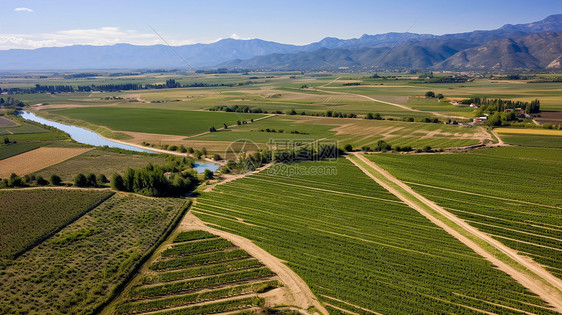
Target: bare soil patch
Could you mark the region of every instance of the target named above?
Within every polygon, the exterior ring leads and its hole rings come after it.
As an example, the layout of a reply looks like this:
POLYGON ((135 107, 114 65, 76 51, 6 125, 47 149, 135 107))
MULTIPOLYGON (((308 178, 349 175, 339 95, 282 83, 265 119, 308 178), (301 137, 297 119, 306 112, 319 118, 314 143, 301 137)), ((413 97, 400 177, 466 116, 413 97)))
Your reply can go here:
POLYGON ((17 126, 18 124, 11 120, 1 117, 0 118, 0 127, 10 127, 17 126))
POLYGON ((25 175, 40 170, 44 168, 61 162, 91 150, 91 148, 64 148, 42 147, 37 149, 30 151, 5 159, 0 162, 0 178, 7 178, 13 173, 20 175, 25 175))
POLYGON ((542 124, 546 123, 557 124, 555 125, 562 124, 562 112, 541 112, 541 117, 534 119, 537 121, 542 124))

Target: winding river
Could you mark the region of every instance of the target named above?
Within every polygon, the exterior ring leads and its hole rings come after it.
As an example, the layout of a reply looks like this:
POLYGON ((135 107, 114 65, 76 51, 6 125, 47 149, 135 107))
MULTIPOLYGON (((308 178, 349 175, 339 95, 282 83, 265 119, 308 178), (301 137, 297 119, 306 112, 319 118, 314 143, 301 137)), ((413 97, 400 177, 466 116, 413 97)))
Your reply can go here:
MULTIPOLYGON (((72 139, 78 142, 90 145, 99 146, 106 146, 114 148, 118 148, 138 152, 155 153, 159 153, 159 152, 120 143, 106 139, 94 132, 86 129, 75 126, 63 124, 40 117, 31 112, 26 111, 19 114, 22 118, 57 128, 69 134, 72 139)), ((219 165, 211 162, 196 162, 194 165, 194 169, 199 173, 204 172, 205 168, 214 172, 219 169, 219 165)))

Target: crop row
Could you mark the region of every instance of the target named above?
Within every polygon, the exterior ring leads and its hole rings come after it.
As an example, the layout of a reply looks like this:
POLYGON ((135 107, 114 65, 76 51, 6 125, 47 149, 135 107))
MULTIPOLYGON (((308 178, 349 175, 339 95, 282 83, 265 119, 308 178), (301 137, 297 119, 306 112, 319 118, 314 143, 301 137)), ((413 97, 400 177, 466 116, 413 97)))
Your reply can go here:
POLYGON ((225 239, 221 238, 214 238, 216 239, 203 240, 194 242, 190 242, 182 244, 174 245, 170 248, 163 251, 161 255, 163 257, 178 257, 192 255, 200 253, 215 251, 233 247, 234 245, 229 241, 225 239))
POLYGON ((253 268, 260 267, 264 265, 256 259, 249 259, 247 260, 240 260, 225 262, 226 263, 208 265, 175 271, 162 273, 152 276, 148 276, 143 279, 142 283, 147 284, 173 281, 195 277, 205 276, 253 268))
POLYGON ((274 275, 268 268, 263 267, 258 269, 246 270, 238 272, 228 273, 190 280, 159 285, 137 287, 132 289, 130 293, 131 298, 140 299, 150 297, 162 296, 179 293, 179 292, 192 291, 214 286, 235 283, 243 281, 261 278, 274 275))
POLYGON ((213 238, 217 238, 218 236, 205 231, 199 230, 194 230, 192 231, 188 231, 179 233, 175 238, 174 237, 173 243, 185 242, 190 241, 204 239, 213 238))
POLYGON ((0 190, 0 229, 2 233, 0 240, 1 257, 11 258, 21 253, 35 244, 39 243, 65 225, 69 223, 114 194, 109 191, 75 191, 48 189, 40 189, 36 190, 0 190))
POLYGON ((511 308, 537 313, 549 313, 544 302, 479 256, 413 210, 388 197, 388 201, 369 198, 375 194, 384 195, 384 189, 359 171, 350 168, 350 163, 341 159, 337 163, 298 163, 304 167, 334 165, 339 169, 336 176, 299 176, 283 178, 263 172, 237 181, 216 187, 215 191, 201 195, 193 211, 203 221, 218 225, 252 240, 269 252, 283 260, 305 280, 317 295, 323 294, 382 313, 409 313, 418 311, 463 313, 470 312, 469 306, 489 311, 506 312, 511 308), (323 183, 331 183, 329 192, 306 187, 321 188, 323 183), (292 178, 297 185, 286 185, 292 178), (363 191, 369 191, 362 199, 363 191))
POLYGON ((413 186, 419 192, 430 199, 445 207, 450 211, 479 229, 494 236, 500 241, 518 251, 524 245, 527 253, 534 255, 535 260, 549 267, 562 268, 562 260, 560 260, 562 230, 554 228, 546 224, 562 224, 559 217, 556 217, 555 210, 548 208, 482 197, 444 191, 425 187, 413 186))
POLYGON ((183 268, 201 265, 223 262, 234 260, 242 259, 251 257, 248 253, 241 249, 234 249, 236 250, 205 253, 191 256, 158 261, 152 264, 149 268, 153 270, 183 269, 183 268))
MULTIPOLYGON (((121 286, 142 261, 142 257, 149 253, 161 239, 167 230, 179 216, 186 200, 165 198, 151 199, 135 195, 112 194, 113 196, 75 221, 64 228, 53 237, 46 240, 40 245, 20 256, 15 263, 8 265, 0 274, 0 282, 2 286, 0 297, 0 313, 12 314, 19 313, 33 313, 56 314, 68 313, 93 314, 112 297, 114 289, 121 286), (146 218, 146 224, 139 225, 139 218, 146 218)), ((48 194, 60 203, 68 200, 58 194, 58 190, 49 190, 48 194)), ((22 198, 22 203, 29 204, 30 199, 38 190, 25 191, 27 198, 22 198)), ((80 191, 60 190, 61 193, 72 193, 80 191)), ((87 196, 79 194, 80 199, 87 200, 87 196)), ((9 199, 2 199, 2 203, 13 201, 9 199)))
POLYGON ((229 298, 250 293, 259 293, 267 291, 273 288, 281 287, 281 283, 276 280, 269 280, 260 282, 245 284, 232 287, 222 288, 214 290, 199 292, 191 294, 169 297, 161 299, 137 302, 129 302, 119 305, 115 312, 119 314, 154 311, 169 308, 183 306, 191 304, 198 303, 225 298, 229 298))

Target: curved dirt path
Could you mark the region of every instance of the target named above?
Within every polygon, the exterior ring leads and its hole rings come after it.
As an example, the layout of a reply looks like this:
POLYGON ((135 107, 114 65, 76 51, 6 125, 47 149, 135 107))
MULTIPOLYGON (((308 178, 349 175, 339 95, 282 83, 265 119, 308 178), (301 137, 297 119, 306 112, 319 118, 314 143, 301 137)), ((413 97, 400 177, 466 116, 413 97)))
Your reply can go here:
POLYGON ((288 304, 294 305, 306 310, 313 306, 323 314, 328 314, 327 310, 322 306, 305 282, 293 271, 280 260, 256 245, 251 241, 243 237, 234 234, 210 227, 194 215, 189 211, 180 223, 179 230, 203 230, 219 236, 228 240, 237 246, 243 249, 256 258, 266 266, 278 276, 283 284, 285 285, 292 296, 288 297, 288 304))
POLYGON ((491 262, 499 269, 503 271, 509 275, 532 292, 536 294, 551 305, 557 312, 562 312, 562 280, 557 278, 531 259, 522 256, 512 249, 475 228, 438 205, 419 194, 385 170, 380 167, 360 154, 356 153, 350 153, 367 165, 380 175, 384 176, 388 180, 402 189, 413 197, 408 197, 396 189, 382 181, 361 165, 347 156, 349 160, 380 185, 392 193, 432 222, 443 229, 480 255, 491 262), (424 209, 419 203, 422 203, 454 223, 465 231, 494 247, 494 249, 501 252, 520 265, 526 268, 534 274, 534 276, 499 259, 476 243, 439 219, 424 209))
POLYGON ((491 130, 491 133, 495 136, 498 141, 499 142, 494 145, 492 146, 507 146, 497 133, 493 130, 491 130))
POLYGON ((466 117, 447 115, 441 113, 430 111, 424 111, 416 109, 403 105, 395 103, 379 100, 365 95, 353 93, 345 92, 339 92, 323 90, 318 90, 320 91, 328 93, 348 95, 352 95, 361 97, 369 100, 372 101, 389 105, 401 108, 410 111, 430 114, 441 117, 445 118, 456 119, 467 119, 466 117))

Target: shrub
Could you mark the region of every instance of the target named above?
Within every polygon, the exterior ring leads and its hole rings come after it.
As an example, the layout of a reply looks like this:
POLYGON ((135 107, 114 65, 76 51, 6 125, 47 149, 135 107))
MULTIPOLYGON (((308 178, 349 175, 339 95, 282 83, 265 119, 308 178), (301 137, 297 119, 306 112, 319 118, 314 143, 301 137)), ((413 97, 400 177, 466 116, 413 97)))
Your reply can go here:
POLYGON ((99 177, 99 180, 100 182, 106 184, 104 183, 109 183, 109 181, 105 175, 103 174, 102 173, 99 177))
POLYGON ((61 184, 62 180, 58 175, 54 174, 52 175, 51 175, 49 180, 53 186, 54 185, 57 186, 61 184))
POLYGON ((50 183, 41 176, 37 176, 36 180, 36 184, 40 186, 48 185, 50 183))
POLYGON ((87 176, 87 186, 93 187, 97 187, 98 185, 98 183, 97 178, 95 174, 92 173, 87 176))
POLYGON ((76 176, 74 180, 74 186, 81 187, 86 187, 88 183, 88 181, 85 175, 81 173, 77 175, 76 176))
POLYGON ((215 178, 214 177, 214 173, 210 170, 209 169, 205 169, 204 174, 204 179, 206 180, 215 178))
POLYGON ((351 144, 346 144, 344 147, 344 149, 346 152, 350 152, 353 151, 353 148, 351 144))
POLYGON ((111 184, 111 188, 112 188, 119 191, 124 191, 125 189, 124 181, 121 175, 114 173, 112 176, 111 184))

